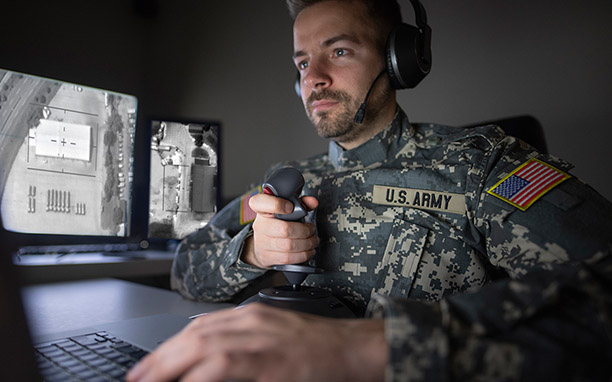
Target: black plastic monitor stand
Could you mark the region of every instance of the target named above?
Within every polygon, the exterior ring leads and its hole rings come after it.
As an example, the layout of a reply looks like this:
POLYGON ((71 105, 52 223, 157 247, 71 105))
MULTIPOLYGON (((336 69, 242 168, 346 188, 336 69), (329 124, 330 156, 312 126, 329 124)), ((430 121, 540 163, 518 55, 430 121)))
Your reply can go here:
MULTIPOLYGON (((274 265, 272 269, 282 271, 289 284, 263 289, 255 295, 244 301, 241 305, 253 302, 258 302, 277 307, 334 318, 356 318, 355 314, 343 303, 329 291, 325 289, 300 285, 310 273, 324 273, 323 269, 313 267, 307 264, 274 265)), ((294 203, 294 211, 286 215, 275 215, 279 219, 291 221, 301 221, 306 214, 306 210, 299 200, 304 181, 302 174, 294 168, 284 168, 275 172, 263 186, 264 193, 284 198, 294 203)))

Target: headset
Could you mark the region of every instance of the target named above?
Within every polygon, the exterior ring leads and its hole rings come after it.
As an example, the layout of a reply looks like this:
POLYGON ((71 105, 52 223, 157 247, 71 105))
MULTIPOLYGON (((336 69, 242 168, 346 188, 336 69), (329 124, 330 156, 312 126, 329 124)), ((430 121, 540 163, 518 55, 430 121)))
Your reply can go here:
POLYGON ((385 51, 386 61, 386 70, 393 88, 398 89, 414 88, 430 71, 432 62, 431 43, 431 29, 427 23, 427 18, 425 10, 422 4, 419 0, 410 0, 415 12, 416 27, 405 23, 400 24, 392 29, 387 40, 385 51))
MULTIPOLYGON (((431 29, 427 23, 427 17, 425 9, 419 0, 409 0, 415 12, 416 26, 410 25, 406 23, 402 23, 396 26, 391 30, 387 39, 385 50, 385 63, 386 68, 383 72, 387 73, 392 87, 398 90, 403 89, 414 88, 430 72, 432 63, 431 42, 431 29)), ((301 98, 300 85, 300 75, 298 71, 295 83, 295 90, 301 98)))

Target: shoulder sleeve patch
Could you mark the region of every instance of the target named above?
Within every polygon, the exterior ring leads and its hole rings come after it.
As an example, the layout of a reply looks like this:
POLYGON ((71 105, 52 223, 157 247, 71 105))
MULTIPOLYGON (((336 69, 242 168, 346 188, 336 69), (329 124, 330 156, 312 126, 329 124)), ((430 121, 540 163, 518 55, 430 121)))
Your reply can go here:
POLYGON ((240 224, 245 225, 255 220, 256 213, 250 208, 249 203, 250 198, 255 195, 262 192, 261 186, 259 186, 254 188, 241 197, 240 202, 240 224))
POLYGON ((514 170, 486 192, 501 199, 523 211, 527 210, 531 205, 550 190, 572 176, 546 163, 534 158, 527 161, 514 170))

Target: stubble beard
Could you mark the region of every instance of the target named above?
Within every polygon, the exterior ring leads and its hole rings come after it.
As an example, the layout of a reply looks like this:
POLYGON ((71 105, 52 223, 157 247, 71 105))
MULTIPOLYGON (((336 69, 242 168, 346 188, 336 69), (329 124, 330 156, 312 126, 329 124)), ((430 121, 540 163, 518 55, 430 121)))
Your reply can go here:
POLYGON ((306 105, 306 111, 309 118, 313 124, 319 136, 331 139, 349 139, 357 132, 356 124, 353 120, 355 114, 359 106, 359 102, 350 97, 346 92, 335 90, 323 90, 316 93, 313 92, 308 99, 306 105), (339 102, 341 106, 341 110, 325 111, 314 114, 312 108, 312 102, 322 99, 339 102))
POLYGON ((373 93, 369 99, 367 105, 367 111, 363 123, 358 123, 354 122, 354 118, 357 111, 361 104, 361 101, 355 99, 345 92, 338 90, 324 90, 311 94, 306 103, 306 111, 309 118, 313 124, 319 136, 328 139, 332 139, 340 143, 345 142, 349 142, 360 136, 367 128, 368 123, 374 120, 377 116, 390 92, 385 91, 377 94, 373 93), (342 107, 341 110, 329 111, 325 111, 313 114, 312 109, 312 102, 323 99, 336 101, 340 103, 342 107))

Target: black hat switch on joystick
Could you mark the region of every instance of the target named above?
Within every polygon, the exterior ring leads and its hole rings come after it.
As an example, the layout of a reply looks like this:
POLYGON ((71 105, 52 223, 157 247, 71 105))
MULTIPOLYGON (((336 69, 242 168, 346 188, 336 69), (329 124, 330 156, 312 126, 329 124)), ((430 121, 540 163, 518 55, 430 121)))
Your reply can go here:
MULTIPOLYGON (((282 272, 290 285, 262 289, 259 293, 244 301, 241 305, 256 301, 270 305, 324 316, 340 318, 350 318, 355 317, 353 312, 327 290, 320 288, 309 287, 300 285, 310 273, 323 273, 323 269, 317 268, 302 262, 302 264, 291 264, 275 265, 271 268, 282 272)), ((301 202, 299 197, 304 185, 304 179, 301 173, 294 168, 287 167, 276 171, 262 186, 263 192, 267 194, 283 198, 293 203, 294 209, 290 214, 275 214, 276 218, 288 221, 303 221, 307 213, 307 209, 301 202)))

